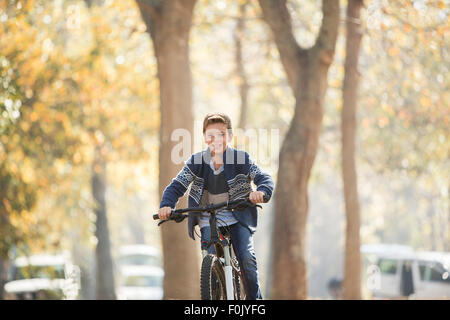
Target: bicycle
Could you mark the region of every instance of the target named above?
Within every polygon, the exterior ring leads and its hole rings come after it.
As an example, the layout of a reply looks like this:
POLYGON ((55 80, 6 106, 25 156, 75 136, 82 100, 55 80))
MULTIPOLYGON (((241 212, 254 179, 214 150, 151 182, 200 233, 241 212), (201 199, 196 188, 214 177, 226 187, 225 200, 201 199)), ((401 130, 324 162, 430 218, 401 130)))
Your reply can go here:
MULTIPOLYGON (((245 300, 245 290, 242 272, 240 270, 238 261, 233 252, 230 239, 230 233, 229 226, 218 226, 216 212, 222 209, 234 211, 236 209, 242 210, 248 207, 261 207, 260 205, 252 203, 248 198, 240 198, 235 200, 216 204, 211 204, 204 207, 194 207, 182 209, 173 209, 168 219, 159 222, 158 226, 165 222, 172 220, 179 223, 190 215, 198 216, 199 213, 206 212, 210 214, 209 222, 210 226, 211 234, 210 240, 206 243, 202 243, 202 260, 200 284, 201 300, 245 300), (209 254, 208 249, 212 244, 215 249, 215 254, 209 254)), ((159 220, 158 214, 154 214, 152 219, 159 220)), ((268 202, 268 196, 263 197, 264 202, 268 202)))

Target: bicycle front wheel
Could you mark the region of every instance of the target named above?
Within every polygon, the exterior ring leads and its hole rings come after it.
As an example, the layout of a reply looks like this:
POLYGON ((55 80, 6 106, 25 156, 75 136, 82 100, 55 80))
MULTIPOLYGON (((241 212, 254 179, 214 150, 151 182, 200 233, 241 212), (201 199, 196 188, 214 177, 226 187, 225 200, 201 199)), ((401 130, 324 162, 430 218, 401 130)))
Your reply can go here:
POLYGON ((219 260, 214 254, 209 254, 204 257, 202 264, 201 273, 201 296, 202 300, 226 300, 226 294, 225 277, 224 270, 219 260))

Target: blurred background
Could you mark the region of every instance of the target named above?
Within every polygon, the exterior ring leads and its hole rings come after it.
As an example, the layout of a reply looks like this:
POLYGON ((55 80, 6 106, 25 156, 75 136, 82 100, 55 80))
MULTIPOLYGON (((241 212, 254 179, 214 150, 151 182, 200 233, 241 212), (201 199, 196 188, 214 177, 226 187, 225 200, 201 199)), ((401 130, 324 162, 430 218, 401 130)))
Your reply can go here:
MULTIPOLYGON (((205 147, 201 134, 202 119, 209 112, 227 112, 235 129, 256 133, 258 154, 251 155, 263 170, 271 174, 276 184, 275 194, 260 212, 258 230, 254 237, 263 297, 270 299, 450 299, 450 126, 449 19, 450 1, 425 0, 305 1, 227 0, 114 1, 110 0, 0 0, 0 299, 199 299, 200 248, 187 235, 186 222, 158 227, 151 215, 157 213, 162 192, 183 165, 169 160, 174 144, 172 131, 183 127, 194 136, 191 152, 180 156, 184 159, 205 147), (289 170, 290 157, 281 157, 281 149, 299 153, 299 172, 289 170), (282 233, 284 218, 296 221, 282 233)), ((242 137, 245 150, 249 139, 244 133, 242 137)), ((186 206, 187 193, 177 206, 186 206)))

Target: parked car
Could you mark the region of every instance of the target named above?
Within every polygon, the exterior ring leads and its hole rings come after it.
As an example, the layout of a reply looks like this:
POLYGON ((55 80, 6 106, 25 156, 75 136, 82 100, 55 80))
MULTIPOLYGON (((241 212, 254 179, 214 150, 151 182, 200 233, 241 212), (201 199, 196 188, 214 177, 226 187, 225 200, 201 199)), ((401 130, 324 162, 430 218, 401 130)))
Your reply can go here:
POLYGON ((127 245, 119 247, 118 252, 117 263, 119 267, 130 265, 140 265, 155 266, 160 267, 162 266, 160 250, 148 245, 134 244, 136 245, 127 245))
POLYGON ((119 278, 119 284, 117 290, 117 298, 121 300, 159 300, 163 298, 163 281, 164 273, 163 268, 151 266, 132 266, 123 266, 119 278))
POLYGON ((410 248, 403 246, 374 245, 370 246, 362 246, 362 253, 372 256, 372 264, 367 268, 370 270, 370 288, 373 298, 380 298, 395 299, 403 297, 407 297, 413 299, 450 299, 450 253, 436 252, 416 252, 410 248))
POLYGON ((69 255, 66 253, 61 255, 42 254, 19 257, 14 260, 8 277, 8 281, 4 287, 7 299, 70 299, 74 299, 78 298, 80 286, 80 268, 72 263, 69 255))

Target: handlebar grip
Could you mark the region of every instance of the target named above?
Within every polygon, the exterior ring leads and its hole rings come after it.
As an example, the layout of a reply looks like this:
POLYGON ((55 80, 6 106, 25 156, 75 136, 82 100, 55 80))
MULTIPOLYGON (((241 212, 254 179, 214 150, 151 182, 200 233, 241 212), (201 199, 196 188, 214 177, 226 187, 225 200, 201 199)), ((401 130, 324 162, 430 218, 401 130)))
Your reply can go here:
POLYGON ((265 194, 264 194, 263 198, 263 202, 265 203, 269 201, 269 196, 265 194))
POLYGON ((153 216, 153 220, 158 220, 159 219, 159 215, 158 214, 154 214, 153 216))

